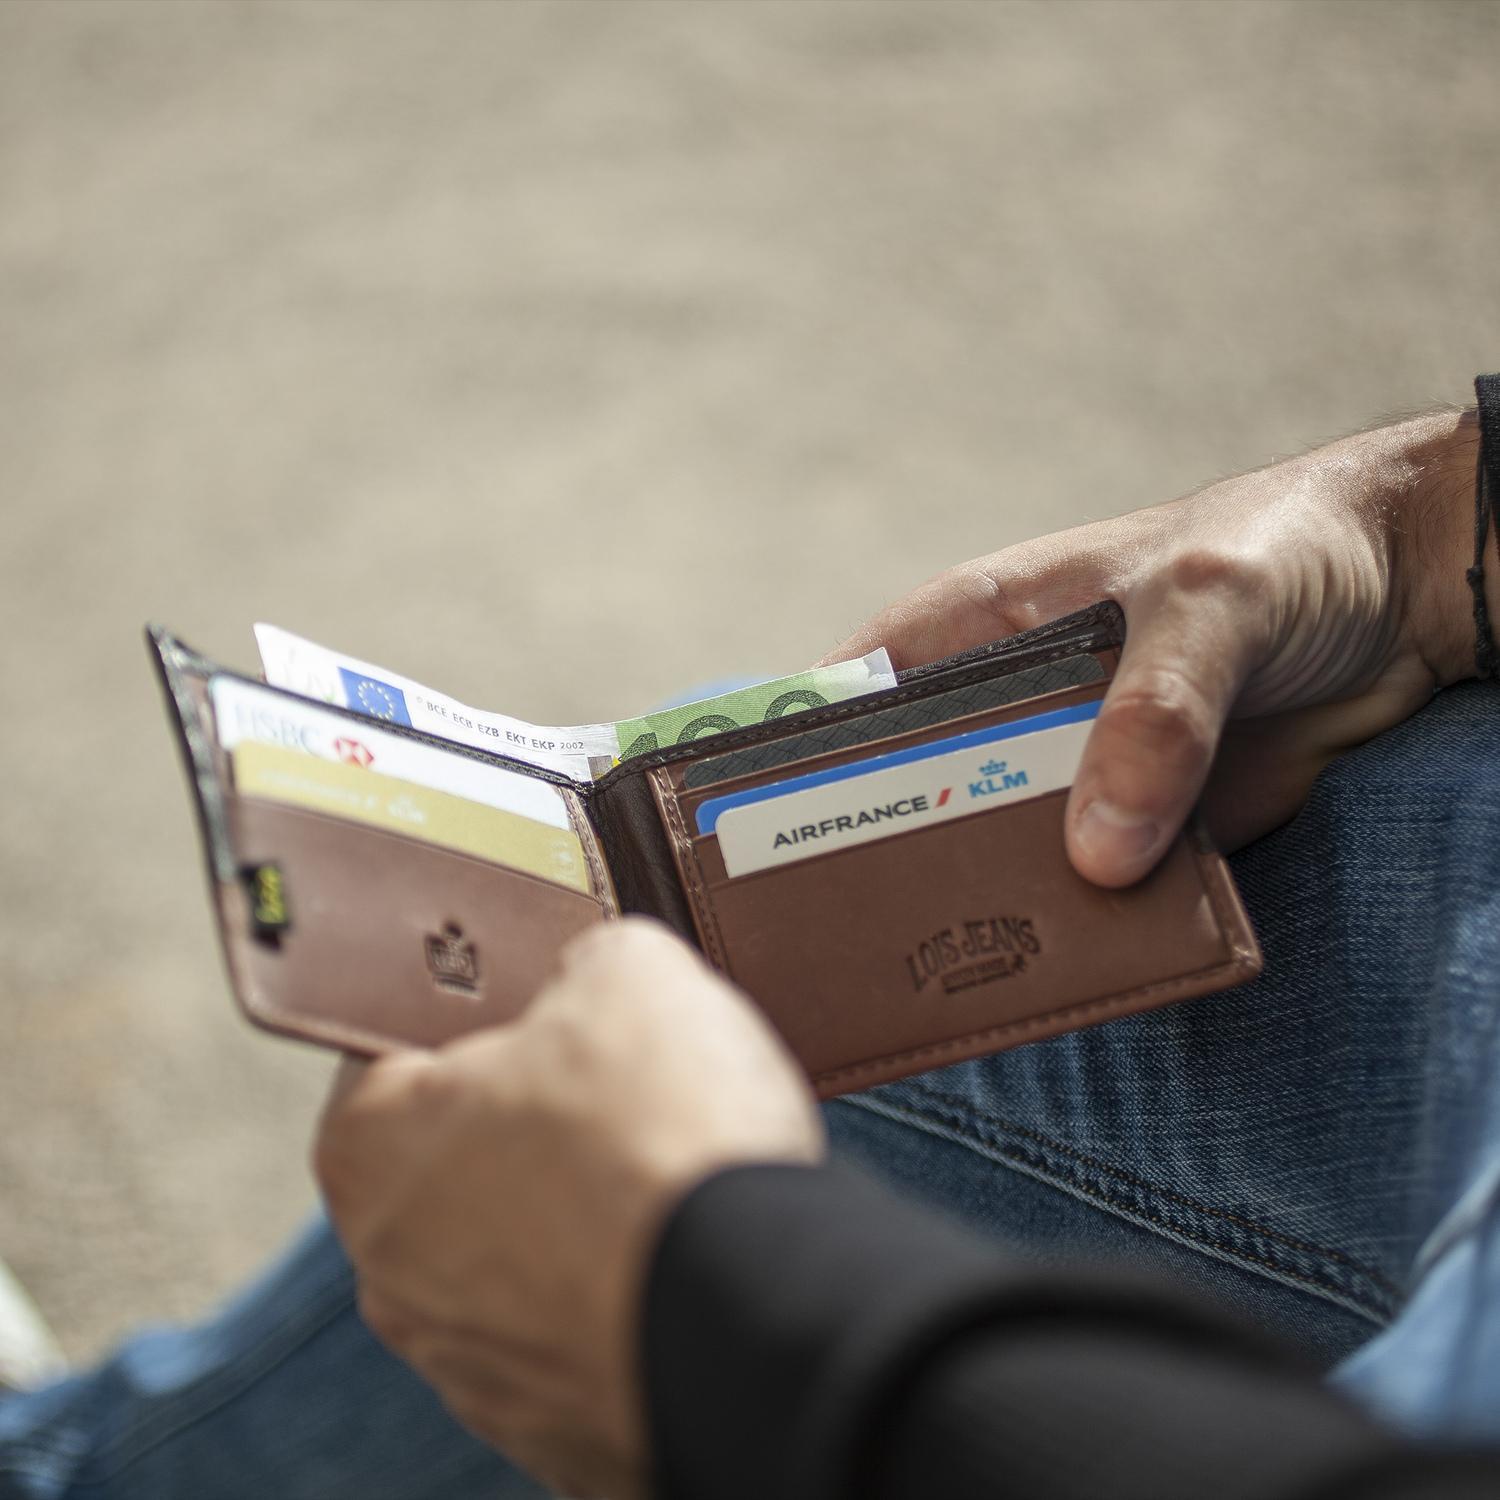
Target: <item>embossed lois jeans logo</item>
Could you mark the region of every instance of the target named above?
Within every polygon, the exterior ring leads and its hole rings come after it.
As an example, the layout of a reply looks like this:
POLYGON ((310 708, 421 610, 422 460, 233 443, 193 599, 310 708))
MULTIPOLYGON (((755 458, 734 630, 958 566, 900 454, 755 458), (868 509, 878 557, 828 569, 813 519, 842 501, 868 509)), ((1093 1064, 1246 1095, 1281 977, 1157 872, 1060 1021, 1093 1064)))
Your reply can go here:
POLYGON ((944 994, 953 994, 1026 972, 1028 960, 1042 954, 1042 943, 1030 916, 998 915, 962 921, 930 935, 905 956, 905 965, 915 993, 921 993, 935 981, 944 994))

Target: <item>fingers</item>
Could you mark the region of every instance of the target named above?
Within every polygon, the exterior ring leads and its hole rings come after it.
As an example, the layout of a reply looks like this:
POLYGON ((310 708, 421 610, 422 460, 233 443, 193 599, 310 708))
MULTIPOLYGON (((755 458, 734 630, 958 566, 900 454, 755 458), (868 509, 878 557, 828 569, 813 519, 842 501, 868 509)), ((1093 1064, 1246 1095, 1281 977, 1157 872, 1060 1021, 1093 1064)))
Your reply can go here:
POLYGON ((1168 847, 1202 791, 1223 726, 1246 675, 1267 650, 1268 614, 1255 567, 1228 548, 1173 544, 1182 525, 1175 506, 1166 506, 1044 538, 948 570, 881 612, 825 660, 843 659, 885 645, 898 669, 931 661, 1045 622, 1103 598, 1117 598, 1127 610, 1129 629, 1120 668, 1088 743, 1070 800, 1066 834, 1070 856, 1080 874, 1100 885, 1122 887, 1146 875, 1168 847))
POLYGON ((1110 888, 1131 884, 1151 870, 1182 826, 1204 786, 1225 721, 1259 648, 1258 615, 1233 593, 1167 587, 1129 605, 1129 627, 1120 666, 1089 739, 1070 798, 1067 820, 1067 847, 1074 866, 1087 879, 1110 888))
POLYGON ((385 1104, 410 1090, 414 1078, 431 1068, 431 1054, 415 1049, 393 1052, 374 1059, 346 1055, 341 1059, 323 1110, 322 1123, 325 1127, 333 1120, 344 1118, 378 1117, 385 1104))
POLYGON ((342 1222, 357 1209, 371 1181, 389 1164, 391 1147, 399 1142, 403 1120, 420 1100, 423 1083, 433 1074, 434 1064, 430 1054, 413 1051, 390 1054, 367 1064, 348 1058, 341 1066, 323 1113, 313 1147, 313 1172, 335 1220, 342 1222))
POLYGON ((1105 575, 1109 562, 1108 550, 1101 547, 1102 527, 1090 526, 1013 548, 951 568, 887 607, 823 659, 821 664, 857 657, 884 645, 898 670, 935 661, 977 645, 985 644, 1058 617, 1103 597, 1110 591, 1105 575))
POLYGON ((368 1058, 347 1054, 342 1054, 324 1108, 324 1115, 338 1108, 345 1099, 357 1089, 370 1065, 368 1058))
POLYGON ((697 951, 657 920, 632 915, 612 922, 597 923, 570 941, 561 952, 559 963, 564 975, 585 981, 640 975, 703 973, 707 970, 697 951))
POLYGON ((537 997, 524 1019, 546 1025, 594 1025, 597 1039, 618 1038, 669 1025, 668 1018, 690 1012, 695 1033, 717 1029, 731 1012, 753 1012, 747 1000, 710 968, 698 951, 664 924, 651 918, 635 916, 598 924, 573 939, 561 952, 558 974, 537 997), (584 1022, 583 1018, 604 1011, 596 1023, 584 1022))

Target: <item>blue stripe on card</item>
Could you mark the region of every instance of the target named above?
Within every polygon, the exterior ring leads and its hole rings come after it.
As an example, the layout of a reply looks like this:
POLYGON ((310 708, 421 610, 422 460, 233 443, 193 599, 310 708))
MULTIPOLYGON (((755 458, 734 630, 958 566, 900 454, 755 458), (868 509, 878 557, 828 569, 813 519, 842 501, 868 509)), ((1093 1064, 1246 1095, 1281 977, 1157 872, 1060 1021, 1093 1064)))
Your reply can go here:
POLYGON ((707 799, 697 807, 696 820, 698 834, 714 833, 719 816, 730 808, 784 796, 797 791, 857 777, 893 767, 1094 718, 1099 714, 1102 700, 1096 700, 981 729, 738 792, 707 799))

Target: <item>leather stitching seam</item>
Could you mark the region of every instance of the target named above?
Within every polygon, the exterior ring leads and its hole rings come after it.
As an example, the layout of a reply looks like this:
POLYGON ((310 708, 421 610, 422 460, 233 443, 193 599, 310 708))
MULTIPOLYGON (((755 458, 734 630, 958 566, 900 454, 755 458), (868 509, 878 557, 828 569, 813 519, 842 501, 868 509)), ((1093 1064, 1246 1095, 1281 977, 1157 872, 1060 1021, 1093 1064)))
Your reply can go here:
POLYGON ((919 1062, 935 1065, 943 1058, 958 1060, 973 1054, 976 1047, 1004 1039, 1042 1032, 1053 1034, 1061 1021, 1066 1026, 1101 1020, 1141 1000, 1156 996, 1170 997, 1173 992, 1184 990, 1199 981, 1229 979, 1244 970, 1244 958, 1237 957, 1109 996, 1056 1009, 1019 1020, 972 1032, 946 1041, 886 1055, 815 1075, 816 1085, 846 1084, 887 1072, 891 1066, 919 1062))
POLYGON ((654 767, 648 776, 686 887, 693 916, 706 951, 716 967, 725 974, 731 973, 718 925, 697 858, 683 820, 680 804, 666 772, 654 767))
POLYGON ((606 918, 617 913, 617 904, 614 899, 613 883, 600 859, 594 827, 585 810, 577 793, 570 788, 559 788, 574 827, 573 831, 579 839, 592 881, 592 896, 606 918))

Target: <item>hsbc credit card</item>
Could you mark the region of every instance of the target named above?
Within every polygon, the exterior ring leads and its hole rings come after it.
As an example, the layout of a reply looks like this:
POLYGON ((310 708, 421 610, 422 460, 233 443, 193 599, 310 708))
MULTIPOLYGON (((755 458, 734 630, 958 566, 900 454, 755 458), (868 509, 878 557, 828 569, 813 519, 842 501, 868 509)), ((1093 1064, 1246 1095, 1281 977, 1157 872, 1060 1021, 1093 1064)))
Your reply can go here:
POLYGON ((716 833, 728 875, 739 876, 885 838, 901 832, 978 813, 1071 786, 1101 700, 1095 700, 706 800, 696 811, 698 833, 716 833))
POLYGON ((230 676, 219 675, 210 680, 209 690, 219 742, 227 752, 246 742, 259 742, 423 786, 565 830, 572 829, 565 801, 554 786, 506 768, 442 750, 330 712, 314 704, 230 676))

